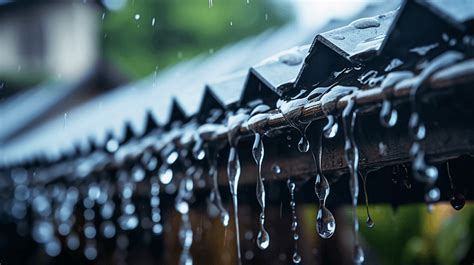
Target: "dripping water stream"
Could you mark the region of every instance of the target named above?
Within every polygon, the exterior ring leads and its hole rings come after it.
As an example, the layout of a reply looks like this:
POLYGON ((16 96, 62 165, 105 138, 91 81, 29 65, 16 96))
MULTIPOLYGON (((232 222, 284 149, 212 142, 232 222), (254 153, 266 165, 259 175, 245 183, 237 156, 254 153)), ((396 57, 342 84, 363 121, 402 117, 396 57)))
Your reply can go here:
POLYGON ((253 145, 252 150, 253 157, 257 165, 258 171, 258 175, 256 191, 257 199, 261 207, 261 212, 259 218, 259 222, 260 226, 259 231, 257 237, 257 245, 261 250, 267 249, 270 243, 269 235, 264 226, 265 220, 265 189, 263 180, 262 175, 262 164, 264 156, 264 147, 263 142, 261 138, 261 133, 255 133, 255 140, 253 145))
POLYGON ((413 162, 412 168, 415 178, 419 181, 426 184, 426 189, 425 200, 428 204, 428 209, 430 209, 432 203, 438 201, 440 197, 440 190, 434 185, 438 178, 438 171, 436 167, 427 164, 425 158, 425 153, 422 147, 421 142, 425 139, 426 133, 426 128, 422 120, 420 108, 421 108, 420 99, 423 94, 423 83, 427 80, 437 71, 459 61, 464 57, 461 53, 453 51, 447 51, 432 60, 422 71, 417 77, 410 91, 410 100, 412 111, 408 125, 410 137, 414 140, 410 150, 410 152, 413 162))
POLYGON ((240 237, 240 233, 238 213, 238 185, 240 177, 241 169, 239 157, 237 147, 239 139, 238 135, 238 131, 241 124, 248 120, 248 115, 244 113, 237 113, 228 117, 228 138, 230 147, 227 167, 227 171, 229 183, 230 190, 232 197, 234 212, 235 227, 238 264, 242 264, 241 254, 240 237))
POLYGON ((368 172, 360 170, 359 173, 363 182, 363 187, 365 198, 366 210, 367 214, 367 218, 366 223, 369 228, 372 228, 375 224, 370 214, 369 209, 369 205, 367 189, 366 185, 368 172))
POLYGON ((453 180, 451 175, 451 171, 449 163, 449 161, 446 162, 447 174, 449 179, 450 185, 450 192, 451 190, 450 198, 450 202, 452 206, 455 210, 460 210, 464 207, 465 203, 465 198, 463 194, 457 191, 455 186, 454 185, 453 180))
POLYGON ((343 111, 342 117, 345 141, 344 149, 346 162, 349 168, 350 176, 349 184, 350 188, 350 193, 352 200, 352 216, 353 228, 354 246, 353 259, 355 264, 362 264, 364 261, 364 252, 360 245, 358 236, 359 226, 356 209, 357 205, 359 190, 358 177, 357 175, 359 163, 359 153, 357 145, 355 141, 354 132, 355 123, 357 115, 354 109, 355 102, 353 95, 349 99, 347 104, 343 111))
POLYGON ((211 190, 208 201, 208 211, 211 216, 216 216, 215 212, 217 212, 224 227, 227 227, 229 223, 229 214, 223 205, 218 185, 218 180, 217 157, 217 153, 210 148, 212 147, 206 147, 206 156, 208 157, 209 167, 209 174, 212 178, 211 183, 212 183, 211 190))

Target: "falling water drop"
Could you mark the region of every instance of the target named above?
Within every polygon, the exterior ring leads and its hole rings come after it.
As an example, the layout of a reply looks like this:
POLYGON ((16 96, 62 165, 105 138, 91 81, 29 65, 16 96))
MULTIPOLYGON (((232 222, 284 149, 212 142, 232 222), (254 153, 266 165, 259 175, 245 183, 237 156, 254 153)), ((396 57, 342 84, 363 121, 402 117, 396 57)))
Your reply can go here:
POLYGON ((363 263, 364 259, 364 254, 362 249, 359 244, 359 239, 358 234, 359 226, 356 209, 359 191, 358 176, 357 176, 359 161, 359 153, 357 145, 355 141, 354 132, 355 123, 357 115, 354 109, 355 101, 353 96, 351 96, 348 101, 346 106, 343 111, 342 117, 343 123, 345 142, 344 149, 346 162, 349 168, 350 176, 349 187, 350 185, 350 193, 352 200, 352 215, 354 239, 354 261, 357 265, 363 263))
POLYGON ((366 223, 369 228, 372 228, 374 225, 375 224, 372 218, 371 217, 369 210, 369 206, 367 190, 366 186, 367 176, 368 173, 365 171, 361 171, 360 173, 363 183, 363 187, 365 198, 366 207, 367 217, 366 223))
POLYGON ((140 18, 140 14, 135 14, 134 17, 135 20, 139 20, 140 18))
POLYGON ((292 212, 292 222, 291 229, 293 233, 294 247, 294 252, 292 258, 294 264, 299 264, 301 261, 301 257, 298 253, 298 242, 299 236, 297 232, 297 228, 298 224, 297 222, 296 207, 295 197, 294 194, 296 186, 293 180, 291 178, 287 180, 287 186, 290 193, 290 205, 292 212))

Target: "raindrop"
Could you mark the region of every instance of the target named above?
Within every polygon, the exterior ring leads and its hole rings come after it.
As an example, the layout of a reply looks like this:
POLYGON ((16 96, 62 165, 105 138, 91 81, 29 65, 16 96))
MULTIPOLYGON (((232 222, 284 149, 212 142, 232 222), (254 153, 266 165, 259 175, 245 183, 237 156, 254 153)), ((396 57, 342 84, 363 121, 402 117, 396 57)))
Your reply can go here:
POLYGON ((279 174, 281 173, 281 167, 277 164, 273 164, 271 170, 272 168, 272 170, 274 173, 279 174))
POLYGON ((134 17, 135 20, 139 20, 140 18, 140 14, 135 14, 134 17))
POLYGON ((151 25, 154 26, 155 26, 155 17, 153 17, 151 21, 151 25))
POLYGON ((294 264, 299 264, 301 261, 302 260, 300 255, 299 254, 295 252, 292 257, 292 260, 294 264))

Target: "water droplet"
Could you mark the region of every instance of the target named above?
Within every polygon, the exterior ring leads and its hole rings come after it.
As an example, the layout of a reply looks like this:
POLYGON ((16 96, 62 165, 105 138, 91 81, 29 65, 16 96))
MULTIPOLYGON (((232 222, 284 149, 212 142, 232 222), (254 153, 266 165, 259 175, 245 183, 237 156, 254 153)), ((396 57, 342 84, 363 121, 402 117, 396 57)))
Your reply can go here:
POLYGON ((139 20, 140 18, 140 14, 135 14, 134 17, 135 20, 139 20))
POLYGON ((366 185, 367 179, 367 172, 361 172, 361 174, 360 174, 363 181, 363 186, 365 198, 366 207, 367 217, 366 223, 369 228, 372 228, 374 225, 375 224, 373 220, 370 215, 369 208, 368 196, 367 191, 366 185))
POLYGON ((461 193, 456 193, 450 196, 450 202, 452 206, 455 210, 460 210, 464 207, 465 203, 465 198, 463 194, 461 193))
POLYGON ((281 173, 281 169, 279 165, 277 164, 273 164, 272 167, 272 171, 277 174, 280 174, 281 173))
POLYGON ((301 152, 308 152, 310 147, 310 144, 306 136, 304 134, 300 139, 300 141, 298 143, 298 150, 301 152))
POLYGON ((332 38, 336 40, 343 40, 346 38, 344 36, 340 35, 333 35, 332 38))
POLYGON ((363 263, 365 259, 364 253, 362 247, 360 245, 356 245, 354 248, 354 263, 358 265, 363 263))
POLYGON ((379 21, 373 18, 363 18, 361 19, 360 19, 353 21, 350 25, 357 29, 365 29, 375 27, 379 27, 380 25, 379 21))
POLYGON ((267 249, 270 243, 270 239, 268 234, 266 230, 262 229, 264 230, 260 230, 257 236, 257 246, 262 250, 263 250, 267 249))
POLYGON ((152 26, 155 26, 155 20, 156 22, 155 17, 153 17, 151 23, 152 26))
POLYGON ((456 190, 451 174, 450 165, 448 160, 446 163, 447 173, 450 183, 450 187, 451 193, 450 198, 450 202, 452 206, 455 210, 460 210, 464 207, 465 203, 465 199, 464 195, 456 190))
POLYGON ((160 168, 158 173, 159 175, 160 181, 165 185, 169 184, 171 181, 173 177, 173 172, 171 168, 169 168, 167 164, 163 164, 160 168))
POLYGON ((440 191, 437 187, 433 187, 428 190, 425 196, 425 201, 429 203, 435 202, 439 201, 440 197, 440 191))
POLYGON ((291 53, 287 53, 282 55, 278 58, 280 62, 281 62, 287 65, 292 66, 298 65, 302 63, 303 59, 302 58, 299 54, 292 52, 291 53))
POLYGON ((294 264, 299 264, 301 261, 301 256, 296 252, 295 252, 292 257, 292 260, 294 264))
POLYGON ((368 215, 366 221, 366 223, 369 228, 373 228, 375 224, 370 215, 368 215))
POLYGON ((230 26, 233 26, 233 22, 231 20, 230 22, 230 26))
POLYGON ((316 220, 317 226, 316 226, 318 234, 323 238, 326 239, 330 238, 333 234, 334 234, 336 225, 335 220, 331 212, 325 207, 320 207, 317 214, 316 220))

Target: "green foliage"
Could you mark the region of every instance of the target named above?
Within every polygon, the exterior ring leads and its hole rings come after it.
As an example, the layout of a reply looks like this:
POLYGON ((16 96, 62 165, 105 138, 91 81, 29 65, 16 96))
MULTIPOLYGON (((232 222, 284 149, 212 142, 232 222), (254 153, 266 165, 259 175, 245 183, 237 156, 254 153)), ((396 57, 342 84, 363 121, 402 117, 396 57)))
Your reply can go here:
POLYGON ((451 265, 461 264, 474 246, 474 205, 468 204, 459 212, 452 209, 450 205, 435 206, 433 214, 427 213, 426 205, 413 205, 400 207, 397 211, 393 211, 390 206, 376 206, 370 207, 370 212, 376 226, 369 228, 365 225, 365 208, 358 206, 358 214, 362 236, 366 244, 367 250, 375 254, 382 264, 389 265, 401 264, 410 265, 436 264, 451 265))
POLYGON ((136 0, 129 2, 125 8, 117 12, 107 12, 104 17, 103 26, 103 51, 106 57, 111 60, 134 79, 142 78, 154 71, 158 66, 158 70, 182 60, 188 59, 199 54, 211 53, 228 43, 236 42, 248 36, 256 34, 268 28, 280 25, 289 19, 288 9, 284 10, 284 4, 268 1, 252 1, 248 3, 244 0, 214 0, 210 8, 208 0, 182 0, 166 1, 136 0), (137 14, 141 17, 135 20, 137 14), (154 18, 155 24, 151 25, 154 18))

